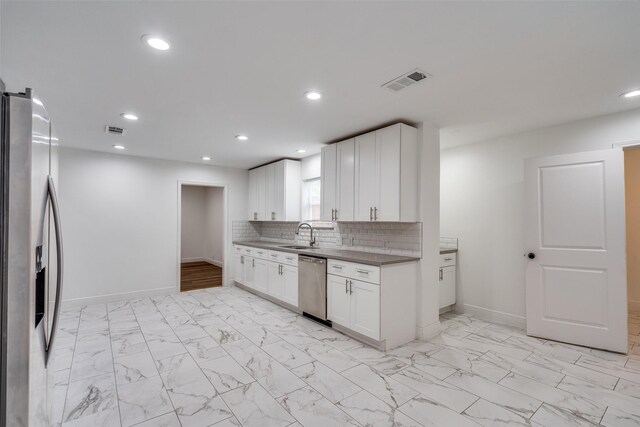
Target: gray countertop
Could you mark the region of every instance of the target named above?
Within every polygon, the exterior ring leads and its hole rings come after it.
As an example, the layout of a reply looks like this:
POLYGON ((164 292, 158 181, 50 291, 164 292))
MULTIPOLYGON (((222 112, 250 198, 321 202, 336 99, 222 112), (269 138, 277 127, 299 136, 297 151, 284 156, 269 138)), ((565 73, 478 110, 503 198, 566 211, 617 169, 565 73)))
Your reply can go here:
POLYGON ((288 243, 264 241, 233 241, 234 244, 279 251, 333 259, 370 265, 379 266, 399 263, 419 261, 419 258, 415 257, 392 255, 366 252, 322 247, 315 249, 298 249, 286 248, 282 247, 296 245, 294 242, 288 243))

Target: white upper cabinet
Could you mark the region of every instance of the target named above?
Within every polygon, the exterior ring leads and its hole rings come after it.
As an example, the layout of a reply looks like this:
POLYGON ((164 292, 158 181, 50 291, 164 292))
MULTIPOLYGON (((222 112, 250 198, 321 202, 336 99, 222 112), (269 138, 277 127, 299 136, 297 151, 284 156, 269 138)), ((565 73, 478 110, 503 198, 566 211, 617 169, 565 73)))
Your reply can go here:
POLYGON ((355 193, 354 189, 355 181, 355 139, 350 139, 335 144, 337 147, 337 183, 336 181, 337 204, 334 219, 340 221, 354 221, 354 209, 355 193))
POLYGON ((337 207, 337 143, 323 147, 321 150, 321 219, 324 221, 331 221, 335 220, 335 211, 337 207))
POLYGON ((377 155, 376 132, 371 132, 355 138, 355 221, 374 221, 374 209, 377 204, 378 206, 380 189, 379 180, 379 160, 377 155))
POLYGON ((257 168, 249 171, 249 220, 270 221, 300 221, 301 187, 300 162, 292 160, 283 160, 278 162, 257 168))
POLYGON ((418 165, 417 132, 415 128, 402 124, 396 124, 355 138, 355 211, 354 220, 359 221, 391 221, 414 222, 418 221, 418 165))

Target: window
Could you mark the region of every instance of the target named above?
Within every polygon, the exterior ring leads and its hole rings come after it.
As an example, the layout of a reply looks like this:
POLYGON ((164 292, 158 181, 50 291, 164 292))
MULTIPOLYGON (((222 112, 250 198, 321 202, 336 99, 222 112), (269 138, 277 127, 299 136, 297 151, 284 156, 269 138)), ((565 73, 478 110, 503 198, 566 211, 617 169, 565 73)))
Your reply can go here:
POLYGON ((320 177, 303 181, 302 202, 302 219, 305 221, 309 221, 320 220, 321 185, 320 177))

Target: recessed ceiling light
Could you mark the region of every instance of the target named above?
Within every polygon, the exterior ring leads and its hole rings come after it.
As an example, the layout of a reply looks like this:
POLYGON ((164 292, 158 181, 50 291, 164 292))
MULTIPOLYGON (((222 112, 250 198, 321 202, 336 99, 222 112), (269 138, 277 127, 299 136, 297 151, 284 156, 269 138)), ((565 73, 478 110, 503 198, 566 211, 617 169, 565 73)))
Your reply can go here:
POLYGON ((121 113, 120 115, 124 118, 128 120, 132 120, 133 121, 138 120, 138 116, 132 113, 121 113))
POLYGON ((296 150, 296 152, 302 154, 302 153, 306 153, 306 150, 304 149, 300 149, 296 150))
POLYGON ((320 92, 314 91, 309 91, 305 93, 305 97, 310 100, 318 100, 322 98, 322 94, 320 92))
POLYGON ((142 36, 142 39, 146 44, 155 49, 163 51, 169 50, 171 46, 168 41, 158 36, 152 35, 147 34, 142 36))
POLYGON ((211 157, 209 156, 202 156, 202 158, 201 159, 205 161, 210 161, 211 159, 211 157))
POLYGON ((624 93, 620 95, 622 97, 629 98, 633 97, 640 96, 640 89, 635 89, 624 93))
POLYGON ((248 136, 240 134, 238 135, 236 135, 235 138, 240 141, 244 141, 248 140, 248 136))
POLYGON ((120 150, 124 150, 125 148, 125 146, 121 145, 113 145, 112 147, 115 149, 120 150))

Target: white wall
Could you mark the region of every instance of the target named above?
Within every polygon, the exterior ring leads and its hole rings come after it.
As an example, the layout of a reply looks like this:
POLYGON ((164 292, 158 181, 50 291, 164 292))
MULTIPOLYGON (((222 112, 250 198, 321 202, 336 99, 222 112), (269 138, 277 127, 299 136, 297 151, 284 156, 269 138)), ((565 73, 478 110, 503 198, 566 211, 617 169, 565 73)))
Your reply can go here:
POLYGON ((441 154, 441 235, 459 237, 457 305, 455 310, 471 312, 501 321, 523 325, 525 313, 525 294, 523 232, 523 160, 527 158, 611 148, 613 143, 640 139, 640 109, 568 123, 520 134, 445 150, 441 154))
POLYGON ((207 209, 206 198, 207 194, 205 186, 199 186, 183 185, 181 193, 181 258, 183 262, 188 261, 200 261, 204 258, 205 252, 205 237, 207 234, 205 230, 205 226, 207 222, 206 207, 207 209))
POLYGON ((321 154, 311 156, 301 159, 301 179, 302 181, 310 179, 319 178, 321 175, 321 154))
POLYGON ((187 163, 175 162, 71 149, 62 149, 60 159, 60 187, 59 191, 65 251, 65 279, 63 299, 84 302, 111 295, 112 299, 140 296, 177 290, 178 268, 178 180, 228 185, 227 253, 232 253, 231 228, 232 221, 245 218, 248 181, 248 172, 244 170, 187 163))

